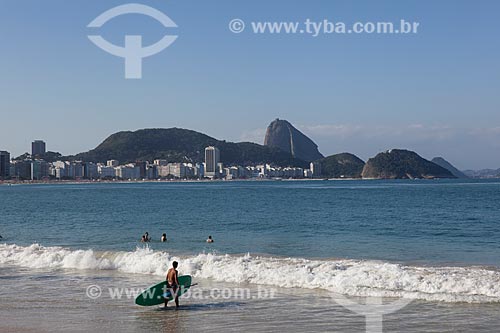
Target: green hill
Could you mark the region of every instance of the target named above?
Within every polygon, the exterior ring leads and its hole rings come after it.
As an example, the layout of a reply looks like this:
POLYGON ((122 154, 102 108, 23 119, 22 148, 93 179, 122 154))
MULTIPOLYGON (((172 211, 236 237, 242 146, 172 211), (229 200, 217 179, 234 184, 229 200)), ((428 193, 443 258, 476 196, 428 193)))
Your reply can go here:
POLYGON ((363 170, 364 165, 364 161, 352 154, 348 153, 342 153, 340 154, 332 155, 322 159, 318 160, 321 166, 322 176, 330 178, 361 178, 361 174, 363 170))
POLYGON ((220 149, 221 162, 227 165, 234 164, 240 164, 273 163, 280 166, 299 166, 303 167, 308 164, 304 161, 295 159, 288 153, 282 151, 277 148, 267 147, 253 143, 246 142, 236 143, 221 141, 196 131, 178 128, 170 128, 168 129, 145 129, 134 131, 125 131, 116 133, 110 136, 94 149, 87 152, 68 157, 68 159, 98 162, 103 162, 110 159, 115 159, 122 163, 143 160, 151 161, 155 159, 165 159, 171 162, 200 162, 204 161, 204 149, 208 146, 215 146, 220 149))
POLYGON ((417 153, 407 150, 393 149, 388 151, 380 153, 367 161, 362 173, 363 178, 401 179, 426 178, 424 179, 441 178, 456 178, 450 171, 436 164, 421 157, 417 153))

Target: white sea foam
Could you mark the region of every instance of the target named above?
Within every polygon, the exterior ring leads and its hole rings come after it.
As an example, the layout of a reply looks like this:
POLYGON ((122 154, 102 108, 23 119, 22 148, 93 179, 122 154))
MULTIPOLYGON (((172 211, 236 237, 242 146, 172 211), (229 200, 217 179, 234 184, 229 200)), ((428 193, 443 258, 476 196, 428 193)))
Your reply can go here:
POLYGON ((35 268, 93 270, 116 270, 129 273, 151 274, 163 277, 170 261, 177 259, 181 262, 180 269, 182 274, 190 274, 195 277, 226 282, 264 284, 280 287, 295 288, 322 289, 333 292, 353 296, 372 296, 399 297, 434 301, 483 303, 488 302, 500 302, 500 271, 478 267, 418 267, 375 261, 343 260, 312 260, 296 258, 275 258, 246 255, 240 256, 205 254, 179 258, 164 252, 154 251, 150 249, 138 249, 132 252, 98 252, 91 250, 72 250, 60 247, 44 247, 36 244, 26 247, 14 245, 0 244, 0 265, 15 265, 35 268))

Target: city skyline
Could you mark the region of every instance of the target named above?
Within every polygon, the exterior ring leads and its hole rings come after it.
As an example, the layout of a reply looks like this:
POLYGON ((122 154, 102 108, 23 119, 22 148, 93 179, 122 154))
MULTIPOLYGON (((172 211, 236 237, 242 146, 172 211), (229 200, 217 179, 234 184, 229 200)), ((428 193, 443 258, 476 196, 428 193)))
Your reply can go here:
MULTIPOLYGON (((83 7, 79 2, 59 0, 43 3, 21 0, 2 4, 0 27, 10 32, 3 37, 6 47, 0 56, 2 79, 0 83, 0 116, 11 124, 0 131, 0 148, 16 156, 28 151, 31 140, 42 138, 50 144, 49 149, 68 155, 93 149, 109 135, 122 130, 178 127, 192 129, 227 141, 250 141, 262 144, 267 123, 277 117, 288 120, 318 144, 322 153, 328 155, 349 151, 365 160, 386 149, 404 148, 416 151, 425 157, 443 156, 461 169, 500 168, 500 102, 496 91, 500 78, 500 48, 496 42, 500 27, 495 23, 500 4, 495 1, 443 1, 437 2, 359 1, 355 9, 340 2, 322 1, 311 4, 286 5, 282 2, 255 1, 250 3, 221 1, 216 12, 211 12, 212 4, 192 1, 141 1, 167 14, 179 27, 166 29, 179 36, 176 42, 166 50, 143 61, 143 80, 123 80, 123 60, 101 51, 86 38, 90 31, 87 25, 98 15, 121 2, 87 1, 83 7), (234 17, 249 21, 301 21, 307 19, 340 21, 396 21, 403 19, 420 22, 419 34, 408 36, 363 35, 339 36, 258 35, 245 31, 237 35, 228 30, 228 24, 234 17)), ((145 44, 155 43, 165 32, 165 28, 147 17, 131 15, 112 20, 100 30, 105 37, 118 45, 123 44, 124 34, 142 34, 145 44)))
POLYGON ((150 154, 149 158, 139 157, 126 157, 120 160, 115 159, 117 152, 104 158, 90 160, 83 158, 65 157, 46 150, 46 143, 42 140, 35 140, 32 144, 32 154, 27 154, 11 159, 10 152, 0 150, 0 180, 27 181, 78 180, 82 179, 91 180, 146 180, 185 179, 183 180, 222 179, 229 180, 255 178, 280 179, 285 178, 295 179, 310 178, 337 179, 412 179, 467 178, 499 178, 500 169, 466 170, 462 172, 443 158, 436 158, 431 161, 424 159, 415 152, 395 149, 388 150, 365 162, 352 154, 344 153, 315 160, 309 159, 309 168, 305 168, 306 160, 289 160, 287 165, 283 165, 283 161, 260 160, 251 162, 247 160, 242 163, 231 161, 222 162, 218 146, 211 145, 204 148, 203 163, 199 158, 190 159, 185 155, 172 159, 170 153, 168 159, 158 158, 162 153, 150 154), (328 171, 323 172, 323 164, 328 171))
MULTIPOLYGON (((52 162, 44 160, 42 155, 34 155, 30 157, 11 161, 9 152, 0 151, 0 181, 29 182, 33 181, 42 182, 78 180, 94 181, 109 180, 139 181, 150 180, 207 180, 222 179, 227 180, 260 178, 264 179, 290 178, 297 179, 322 177, 320 163, 310 162, 309 169, 301 167, 292 166, 282 167, 267 163, 260 163, 241 165, 237 165, 233 163, 226 165, 220 162, 219 149, 213 146, 207 146, 205 150, 204 162, 170 162, 165 159, 144 160, 132 162, 126 162, 113 159, 99 162, 71 161, 62 158, 52 162)), ((45 143, 39 140, 34 143, 33 147, 45 143)))
MULTIPOLYGON (((20 157, 25 154, 30 154, 33 158, 40 154, 49 153, 60 153, 59 151, 55 151, 50 149, 50 142, 49 144, 49 148, 47 148, 47 141, 36 139, 31 142, 31 152, 27 151, 27 149, 24 153, 18 154, 13 154, 10 150, 3 149, 4 152, 9 154, 10 158, 13 159, 20 157)), ((492 170, 490 171, 500 170, 500 168, 494 167, 492 168, 459 168, 460 170, 467 171, 473 171, 492 170)), ((458 166, 454 162, 447 159, 445 155, 425 156, 417 152, 423 157, 429 160, 433 159, 435 157, 442 157, 444 156, 446 160, 450 161, 453 166, 458 166)), ((390 148, 388 149, 381 150, 365 159, 361 157, 366 163, 370 158, 374 157, 379 153, 385 152, 394 149, 400 149, 398 148, 390 148)), ((216 156, 220 154, 220 153, 217 147, 207 147, 206 149, 214 148, 217 152, 216 156)), ((76 155, 77 153, 71 154, 61 154, 62 157, 67 156, 76 155)), ((261 131, 258 131, 258 134, 265 133, 265 130, 261 131)), ((109 163, 111 161, 98 161, 101 162, 105 162, 109 163)), ((358 156, 359 157, 356 153, 348 152, 358 156)), ((335 154, 325 155, 327 157, 335 154)), ((205 157, 207 157, 205 149, 205 157)), ((322 147, 319 147, 320 152, 322 147)), ((252 141, 257 143, 256 140, 252 141)), ((0 146, 0 151, 2 148, 0 146)), ((251 140, 248 141, 252 142, 251 140)), ((217 158, 220 159, 220 157, 217 158)))

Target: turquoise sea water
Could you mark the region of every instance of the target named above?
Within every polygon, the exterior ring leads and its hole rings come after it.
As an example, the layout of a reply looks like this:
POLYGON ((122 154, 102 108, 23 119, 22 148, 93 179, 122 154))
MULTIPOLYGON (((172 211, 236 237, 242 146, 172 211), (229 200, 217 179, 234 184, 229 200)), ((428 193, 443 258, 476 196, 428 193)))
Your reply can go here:
POLYGON ((271 255, 310 258, 337 258, 376 259, 407 262, 474 264, 500 265, 500 181, 439 180, 435 181, 339 181, 168 183, 50 185, 14 186, 0 186, 0 233, 4 238, 4 242, 25 245, 36 243, 46 246, 64 246, 82 249, 134 250, 142 234, 147 231, 153 237, 152 248, 183 254, 193 254, 208 251, 231 254, 257 253, 271 255), (164 244, 158 242, 163 231, 167 233, 169 241, 164 244), (217 242, 209 246, 203 241, 211 234, 217 242))
POLYGON ((402 299, 411 303, 402 309, 384 316, 384 332, 493 332, 500 326, 500 182, 495 180, 346 181, 261 181, 181 183, 127 183, 0 186, 0 300, 0 331, 71 332, 107 331, 112 332, 189 332, 201 330, 267 332, 271 331, 312 332, 333 331, 364 332, 365 318, 343 307, 335 299, 341 296, 362 303, 381 297, 387 302, 402 299), (195 288, 209 298, 181 298, 182 312, 134 306, 133 297, 114 298, 109 290, 119 288, 143 289, 162 280, 171 260, 178 260, 181 274, 190 274, 199 285, 195 288), (246 288, 254 296, 263 288, 273 291, 274 297, 264 298, 215 297, 211 293, 213 289, 246 288), (97 285, 103 293, 97 298, 88 297, 87 290, 97 285), (147 230, 154 240, 148 244, 139 243, 140 236, 147 230), (165 244, 158 241, 164 231, 169 239, 165 244), (204 242, 212 234, 215 244, 204 242))

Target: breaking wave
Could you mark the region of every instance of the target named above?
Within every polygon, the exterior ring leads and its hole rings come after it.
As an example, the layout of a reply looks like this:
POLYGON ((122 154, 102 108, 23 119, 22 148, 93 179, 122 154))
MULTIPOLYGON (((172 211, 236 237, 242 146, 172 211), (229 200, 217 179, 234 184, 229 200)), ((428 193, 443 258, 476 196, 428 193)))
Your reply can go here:
POLYGON ((293 288, 321 289, 350 296, 372 296, 395 297, 433 301, 483 303, 500 302, 500 271, 478 267, 421 267, 367 260, 313 260, 297 258, 277 258, 247 255, 241 256, 210 254, 201 254, 184 257, 173 256, 165 252, 139 248, 131 252, 118 252, 112 251, 102 252, 91 250, 73 250, 61 247, 46 247, 36 244, 25 246, 0 244, 0 265, 13 265, 34 268, 92 270, 115 270, 128 273, 150 274, 163 276, 171 260, 179 260, 181 273, 204 279, 211 279, 223 282, 264 284, 278 287, 293 288))

